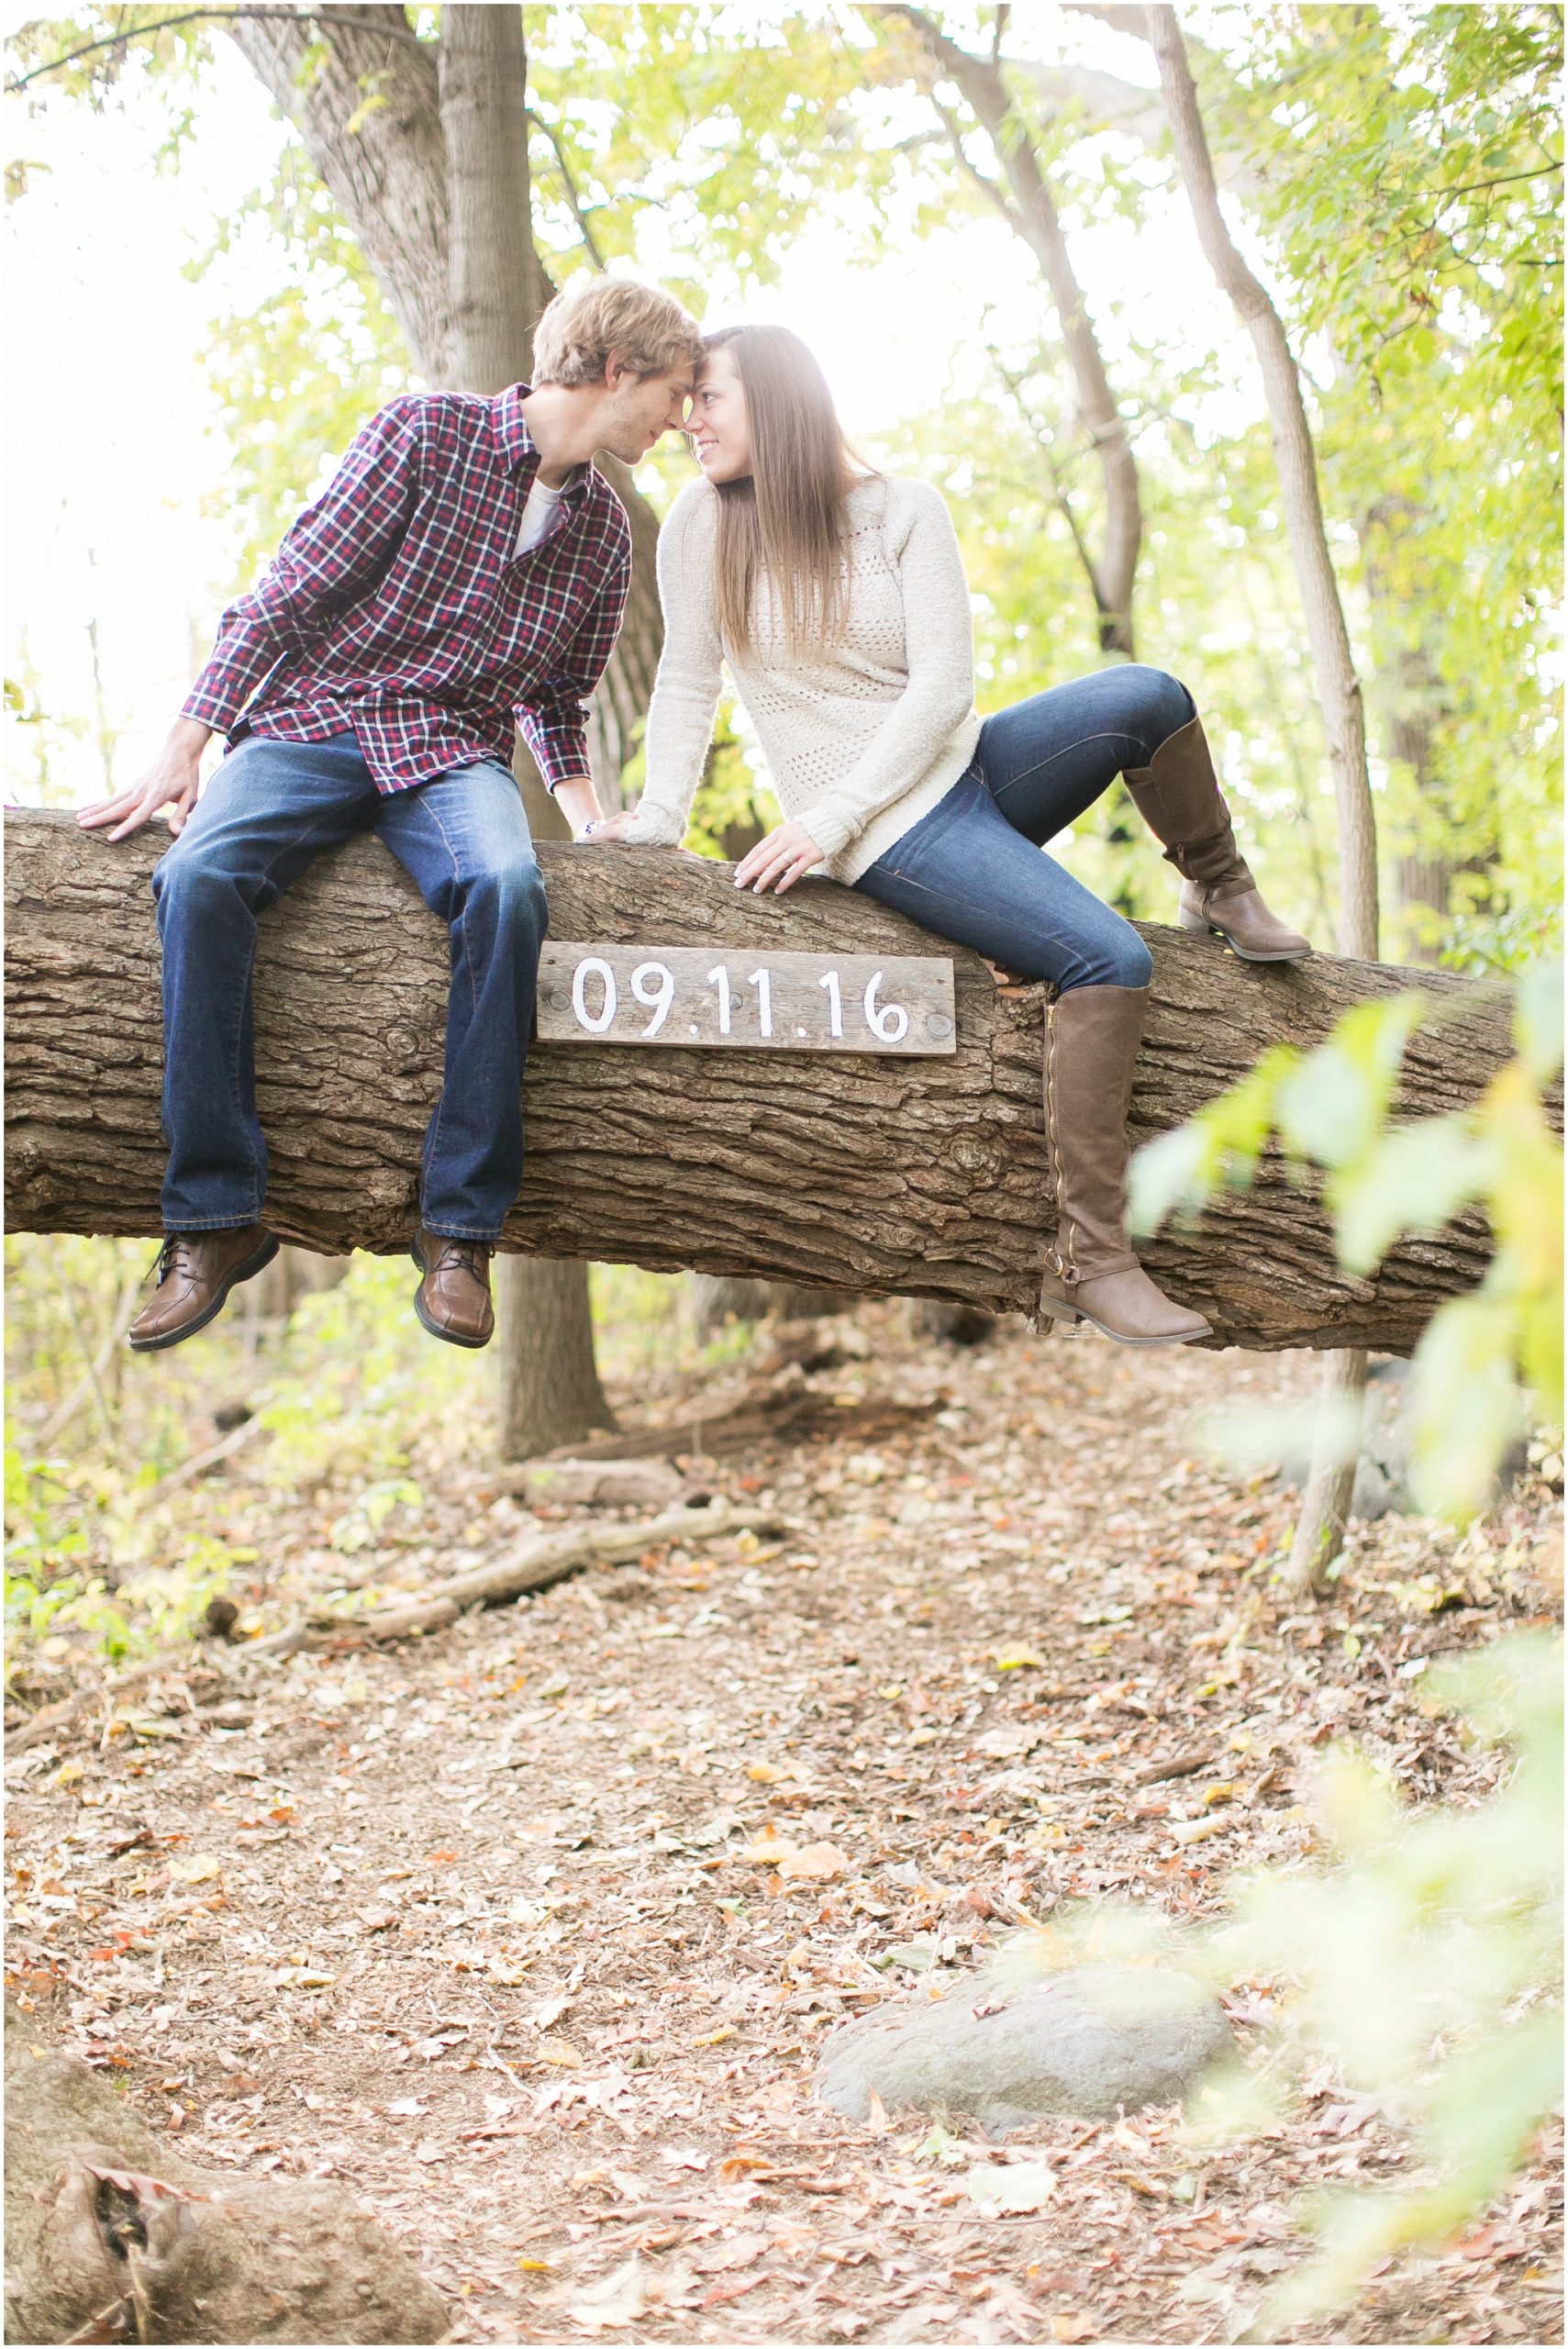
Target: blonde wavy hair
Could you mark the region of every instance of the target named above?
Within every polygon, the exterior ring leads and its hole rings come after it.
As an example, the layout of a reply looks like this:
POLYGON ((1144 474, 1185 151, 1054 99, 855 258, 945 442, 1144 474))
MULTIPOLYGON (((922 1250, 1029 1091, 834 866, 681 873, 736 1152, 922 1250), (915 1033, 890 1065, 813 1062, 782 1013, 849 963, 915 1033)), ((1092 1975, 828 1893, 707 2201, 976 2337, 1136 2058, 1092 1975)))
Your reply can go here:
POLYGON ((701 332, 685 310, 670 295, 627 277, 600 277, 559 293, 544 309, 534 333, 532 383, 577 386, 602 381, 611 351, 619 354, 639 376, 646 378, 699 365, 703 350, 701 332))

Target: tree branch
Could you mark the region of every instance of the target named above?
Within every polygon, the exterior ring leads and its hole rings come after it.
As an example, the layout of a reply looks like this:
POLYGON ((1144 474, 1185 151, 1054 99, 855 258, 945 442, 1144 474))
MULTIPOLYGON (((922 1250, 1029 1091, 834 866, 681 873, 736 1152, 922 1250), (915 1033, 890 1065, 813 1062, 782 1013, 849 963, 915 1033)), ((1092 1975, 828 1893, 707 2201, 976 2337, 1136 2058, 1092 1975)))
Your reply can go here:
POLYGON ((1027 227, 1000 187, 979 170, 964 150, 962 128, 950 108, 944 106, 933 90, 929 94, 932 106, 941 121, 955 160, 974 185, 985 195, 1011 230, 1027 240, 1027 227))
POLYGON ((602 274, 606 269, 606 263, 582 206, 573 178, 555 128, 530 107, 526 110, 528 122, 542 131, 550 142, 564 185, 568 206, 584 248, 594 267, 602 274))
MULTIPOLYGON (((347 25, 357 22, 355 11, 343 9, 257 6, 195 7, 160 19, 139 23, 78 47, 23 73, 7 77, 5 85, 7 94, 17 94, 38 79, 61 70, 86 56, 112 49, 121 49, 161 31, 196 22, 228 24, 239 20, 288 20, 347 25)), ((387 26, 390 35, 422 47, 428 46, 410 27, 400 32, 387 26)))

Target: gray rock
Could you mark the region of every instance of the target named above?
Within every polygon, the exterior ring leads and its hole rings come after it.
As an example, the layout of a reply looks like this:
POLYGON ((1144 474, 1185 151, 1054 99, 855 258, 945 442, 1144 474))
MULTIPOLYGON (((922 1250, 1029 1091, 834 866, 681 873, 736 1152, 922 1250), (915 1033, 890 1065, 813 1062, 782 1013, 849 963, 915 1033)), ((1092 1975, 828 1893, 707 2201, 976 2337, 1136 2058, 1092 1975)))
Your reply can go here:
POLYGON ((817 2096, 852 2121, 867 2119, 873 2088, 888 2113, 908 2110, 970 2120, 998 2136, 1050 2113, 1098 2118, 1181 2099, 1202 2072, 1235 2054, 1233 2035, 1218 2004, 1185 1976, 1149 1968, 1099 1965, 1028 1980, 979 1978, 951 1987, 941 1999, 903 1999, 832 2034, 815 2073, 817 2096))
MULTIPOLYGON (((1378 1358, 1369 1367, 1361 1442, 1350 1509, 1351 1520, 1373 1521, 1387 1514, 1415 1514, 1418 1506, 1410 1486, 1414 1431, 1408 1395, 1410 1364, 1399 1358, 1378 1358)), ((1276 1471, 1282 1486, 1304 1488, 1310 1467, 1310 1442, 1304 1430, 1301 1439, 1284 1447, 1276 1471)), ((1499 1499, 1507 1494, 1525 1465, 1526 1449, 1520 1442, 1513 1446, 1499 1464, 1494 1496, 1499 1499)))

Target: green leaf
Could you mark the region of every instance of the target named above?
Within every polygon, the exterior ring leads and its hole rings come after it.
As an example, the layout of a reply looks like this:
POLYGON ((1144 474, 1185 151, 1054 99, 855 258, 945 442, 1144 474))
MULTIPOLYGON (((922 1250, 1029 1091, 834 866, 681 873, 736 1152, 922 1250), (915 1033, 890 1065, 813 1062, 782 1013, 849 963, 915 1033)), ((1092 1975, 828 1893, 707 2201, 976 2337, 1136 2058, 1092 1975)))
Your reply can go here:
POLYGON ((1516 1323, 1507 1303, 1483 1293, 1450 1301, 1432 1318, 1414 1356, 1410 1395, 1413 1430, 1412 1488, 1420 1508, 1429 1513, 1463 1520, 1486 1505, 1499 1464, 1523 1426, 1522 1399, 1515 1374, 1516 1323))
POLYGON ((1562 1068, 1564 1051, 1563 965, 1559 960, 1534 965, 1520 975, 1515 1005, 1515 1031, 1518 1049, 1536 1084, 1545 1085, 1562 1068))
POLYGON ((1277 1111, 1281 1132, 1290 1147, 1330 1168, 1347 1166, 1370 1149, 1385 1119, 1408 1035, 1427 1011, 1427 997, 1414 991, 1360 1005, 1340 1020, 1329 1041, 1307 1057, 1279 1086, 1277 1111))
POLYGON ((1461 1115, 1425 1120, 1385 1133, 1340 1179, 1334 1190, 1338 1251, 1341 1264, 1354 1274, 1364 1275, 1379 1264, 1396 1237, 1405 1232, 1436 1233, 1485 1186, 1487 1155, 1461 1115))

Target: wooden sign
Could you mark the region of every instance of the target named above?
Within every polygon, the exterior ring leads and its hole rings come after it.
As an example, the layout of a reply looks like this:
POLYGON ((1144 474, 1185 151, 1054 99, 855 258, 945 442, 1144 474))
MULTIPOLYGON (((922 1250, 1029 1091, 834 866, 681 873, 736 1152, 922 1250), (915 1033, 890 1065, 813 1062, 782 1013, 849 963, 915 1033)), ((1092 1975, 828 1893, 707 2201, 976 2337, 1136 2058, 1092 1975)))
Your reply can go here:
POLYGON ((951 1054, 957 1050, 952 963, 950 958, 840 955, 551 941, 544 947, 539 975, 538 1033, 542 1041, 911 1055, 951 1054))

